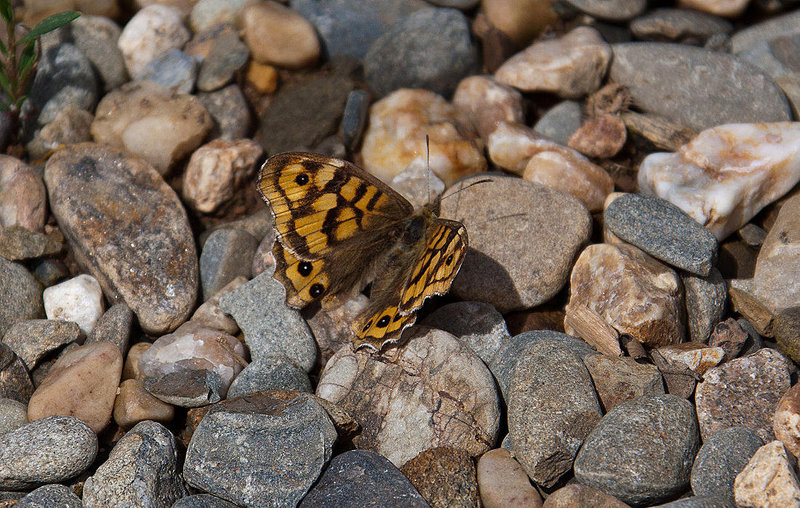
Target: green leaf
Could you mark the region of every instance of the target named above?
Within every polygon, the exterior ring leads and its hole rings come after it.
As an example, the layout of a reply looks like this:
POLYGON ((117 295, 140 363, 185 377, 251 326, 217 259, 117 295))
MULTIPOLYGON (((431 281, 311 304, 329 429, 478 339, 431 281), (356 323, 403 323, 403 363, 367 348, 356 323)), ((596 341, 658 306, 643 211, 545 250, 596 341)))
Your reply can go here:
POLYGON ((19 43, 24 44, 34 40, 39 37, 69 23, 81 15, 76 11, 67 11, 53 15, 41 21, 31 30, 23 36, 19 43))
POLYGON ((9 103, 13 101, 14 97, 13 96, 13 92, 11 88, 11 85, 8 78, 4 72, 0 72, 0 86, 5 94, 9 103))
POLYGON ((14 17, 13 8, 10 0, 0 0, 0 15, 6 23, 7 25, 12 26, 14 25, 14 17))
POLYGON ((18 66, 19 83, 26 83, 27 81, 28 75, 32 68, 36 60, 35 43, 31 42, 26 45, 21 55, 18 66))

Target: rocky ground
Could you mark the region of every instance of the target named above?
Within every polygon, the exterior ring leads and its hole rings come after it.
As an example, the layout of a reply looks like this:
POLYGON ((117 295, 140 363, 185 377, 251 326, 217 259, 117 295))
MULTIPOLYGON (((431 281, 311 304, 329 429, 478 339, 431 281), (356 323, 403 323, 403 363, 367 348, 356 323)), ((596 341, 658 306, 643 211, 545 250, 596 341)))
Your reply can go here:
MULTIPOLYGON (((349 0, 104 2, 91 2, 71 25, 42 38, 39 68, 23 110, 21 144, 9 146, 9 123, 0 124, 0 236, 0 505, 21 507, 430 506, 528 507, 533 506, 799 506, 800 395, 800 188, 800 11, 795 0, 683 0, 677 3, 636 0, 349 0), (350 323, 368 301, 363 294, 334 310, 292 310, 272 273, 273 219, 255 190, 258 168, 266 156, 289 150, 305 150, 350 159, 399 190, 416 206, 443 192, 441 215, 465 224, 471 247, 449 294, 429 301, 399 347, 374 354, 350 346, 350 323)), ((28 26, 77 2, 28 0, 18 11, 28 26)))

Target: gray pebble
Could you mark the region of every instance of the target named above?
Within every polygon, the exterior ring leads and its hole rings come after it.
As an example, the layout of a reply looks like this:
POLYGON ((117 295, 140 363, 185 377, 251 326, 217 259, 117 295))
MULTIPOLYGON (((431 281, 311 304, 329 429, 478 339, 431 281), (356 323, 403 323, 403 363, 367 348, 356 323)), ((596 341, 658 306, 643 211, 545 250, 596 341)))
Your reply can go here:
POLYGON ((174 502, 187 494, 178 466, 176 441, 171 432, 159 423, 147 420, 137 424, 120 439, 111 451, 107 460, 97 468, 94 474, 85 481, 83 491, 83 502, 86 507, 122 506, 171 506, 174 502))
POLYGON ((370 103, 370 97, 368 92, 361 89, 350 91, 344 110, 341 123, 342 141, 349 150, 355 151, 361 141, 362 135, 367 122, 370 103))
POLYGON ((247 47, 240 39, 235 31, 224 31, 219 37, 215 39, 209 52, 200 68, 197 84, 199 90, 207 92, 213 91, 221 88, 230 82, 238 71, 246 65, 249 55, 249 51, 247 47))
POLYGON ((464 343, 488 365, 493 362, 497 353, 511 338, 503 316, 491 304, 480 302, 456 302, 441 307, 426 317, 420 324, 446 331, 455 336, 460 342, 464 343))
POLYGON ((425 9, 414 13, 395 25, 373 43, 364 59, 365 76, 370 88, 382 97, 399 88, 423 88, 445 96, 451 96, 461 79, 477 71, 478 63, 478 53, 471 41, 468 18, 459 11, 452 9, 425 9))
POLYGON ((548 110, 537 122, 533 128, 534 132, 547 137, 561 144, 566 146, 572 134, 581 127, 583 120, 583 111, 580 103, 575 101, 565 100, 548 110))
POLYGON ((38 319, 18 322, 7 331, 2 340, 7 345, 24 361, 28 370, 33 370, 40 359, 49 353, 69 343, 78 341, 83 335, 76 322, 58 320, 38 319))
POLYGON ((232 398, 260 391, 273 390, 292 390, 311 393, 313 392, 310 380, 306 372, 299 368, 287 356, 280 355, 266 355, 247 365, 237 376, 233 381, 228 391, 227 397, 232 398))
POLYGON ((34 390, 34 385, 30 375, 24 363, 7 345, 0 343, 0 398, 5 398, 12 399, 27 404, 34 390))
POLYGON ((118 346, 123 355, 127 352, 134 318, 133 313, 129 307, 124 303, 118 303, 107 309, 99 319, 87 337, 85 344, 101 341, 108 341, 118 346))
POLYGON ((160 377, 144 377, 143 382, 146 390, 161 401, 181 407, 199 407, 219 402, 223 398, 224 384, 218 373, 212 370, 205 370, 201 369, 187 370, 183 369, 160 377))
POLYGON ((738 54, 748 49, 761 42, 773 40, 780 37, 789 36, 800 34, 800 11, 797 10, 781 16, 774 17, 746 28, 739 31, 731 37, 731 53, 738 54))
POLYGON ((42 288, 33 276, 20 264, 9 261, 0 256, 0 299, 3 303, 0 307, 0 338, 4 335, 14 323, 21 321, 44 317, 44 311, 42 299, 42 288))
POLYGON ((241 89, 236 84, 232 84, 219 90, 208 93, 198 93, 197 97, 212 117, 214 124, 207 139, 213 139, 220 138, 231 141, 247 137, 250 131, 251 121, 250 111, 241 89))
POLYGON ((717 16, 691 9, 661 8, 649 12, 633 20, 630 24, 630 29, 637 39, 664 42, 669 41, 687 44, 703 45, 710 38, 715 35, 729 33, 733 27, 729 21, 717 16))
POLYGON ((764 444, 760 437, 752 430, 744 427, 732 427, 715 433, 706 439, 694 460, 691 472, 691 484, 694 494, 698 496, 709 495, 719 496, 731 503, 735 500, 733 491, 735 478, 748 463, 753 454, 764 444))
POLYGON ((93 463, 98 451, 98 442, 95 434, 88 425, 77 418, 70 416, 51 416, 27 424, 0 437, 0 490, 13 490, 28 489, 44 484, 68 480, 86 470, 93 463))
POLYGON ((344 508, 378 508, 382 507, 411 508, 427 508, 428 504, 411 483, 388 459, 373 451, 367 450, 351 450, 336 456, 318 482, 309 492, 300 504, 299 508, 321 508, 334 506, 344 508))
POLYGON ((639 248, 656 258, 678 268, 704 277, 708 276, 715 260, 718 246, 717 241, 710 231, 703 227, 675 205, 661 198, 636 194, 625 194, 611 202, 606 209, 604 215, 605 226, 618 237, 639 248))
POLYGON ((242 276, 249 279, 254 255, 258 245, 258 240, 248 233, 238 229, 221 228, 211 233, 203 246, 199 262, 201 283, 203 292, 204 301, 208 300, 227 284, 237 277, 242 276))
POLYGON ((607 413, 585 441, 574 463, 575 477, 579 482, 604 491, 629 504, 652 504, 666 500, 681 493, 688 487, 692 463, 700 444, 699 430, 694 409, 691 403, 677 396, 667 394, 656 396, 644 396, 620 404, 607 413))
POLYGON ((69 488, 63 485, 57 484, 50 484, 37 488, 24 497, 14 506, 18 508, 50 508, 54 507, 65 508, 82 508, 83 506, 80 498, 69 488))
POLYGON ((682 279, 684 286, 687 320, 690 336, 690 340, 696 342, 707 343, 714 328, 722 319, 726 307, 727 291, 726 284, 720 273, 716 268, 712 268, 708 276, 704 277, 688 274, 682 274, 682 279))
POLYGON ((195 495, 187 496, 180 499, 173 504, 171 508, 237 508, 237 505, 212 495, 208 494, 197 494, 195 495))
POLYGON ((331 419, 319 403, 309 394, 275 391, 229 400, 216 405, 202 420, 194 432, 187 449, 183 473, 189 485, 238 504, 250 506, 295 506, 317 479, 330 457, 337 434, 331 419))
POLYGON ((107 17, 83 14, 69 25, 76 46, 88 59, 99 76, 105 91, 109 91, 120 86, 129 79, 123 56, 117 45, 117 41, 121 32, 120 27, 107 17))
POLYGON ((151 80, 166 88, 185 94, 190 93, 194 88, 198 72, 198 64, 195 58, 178 49, 174 48, 162 53, 150 60, 136 77, 137 80, 151 80))
POLYGON ((27 405, 14 399, 0 398, 0 436, 8 433, 28 423, 27 414, 27 405))
POLYGON ((265 272, 222 297, 220 301, 220 308, 232 316, 243 333, 253 361, 270 354, 283 354, 308 373, 314 365, 317 352, 316 344, 308 326, 297 310, 289 308, 285 303, 285 290, 281 284, 272 278, 272 274, 265 272))

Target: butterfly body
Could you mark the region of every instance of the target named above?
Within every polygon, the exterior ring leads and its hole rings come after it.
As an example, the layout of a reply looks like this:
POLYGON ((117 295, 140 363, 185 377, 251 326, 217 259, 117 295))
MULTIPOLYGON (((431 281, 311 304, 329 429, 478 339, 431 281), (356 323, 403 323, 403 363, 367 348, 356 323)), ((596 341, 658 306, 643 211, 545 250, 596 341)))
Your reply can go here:
POLYGON ((276 261, 275 277, 286 287, 288 305, 298 309, 318 300, 324 309, 338 306, 354 296, 372 281, 369 305, 356 319, 352 326, 356 348, 364 346, 379 350, 387 343, 397 342, 404 328, 414 323, 417 311, 429 296, 446 293, 463 260, 468 242, 466 230, 460 223, 437 217, 434 205, 416 209, 398 193, 375 177, 346 161, 308 153, 293 152, 275 155, 265 162, 259 175, 258 188, 273 213, 277 238, 273 251, 276 261))

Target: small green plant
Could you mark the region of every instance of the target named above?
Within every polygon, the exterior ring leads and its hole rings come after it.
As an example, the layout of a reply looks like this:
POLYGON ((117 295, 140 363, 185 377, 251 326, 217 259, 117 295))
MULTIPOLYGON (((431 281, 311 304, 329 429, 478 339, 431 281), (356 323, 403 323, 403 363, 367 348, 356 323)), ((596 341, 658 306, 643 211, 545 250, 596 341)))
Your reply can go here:
POLYGON ((69 23, 80 16, 80 12, 72 11, 63 12, 51 16, 41 21, 32 29, 26 32, 17 41, 16 17, 11 0, 0 0, 0 16, 6 26, 6 40, 0 39, 0 48, 2 67, 0 67, 0 111, 7 114, 10 122, 9 131, 11 145, 16 144, 19 134, 19 117, 22 104, 25 100, 32 84, 39 56, 36 42, 39 37, 69 23))

